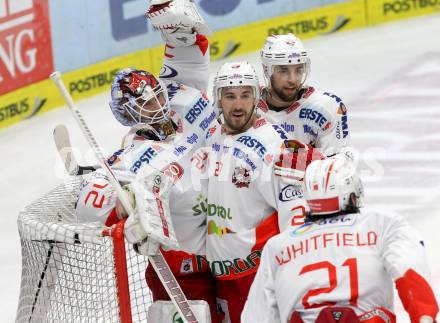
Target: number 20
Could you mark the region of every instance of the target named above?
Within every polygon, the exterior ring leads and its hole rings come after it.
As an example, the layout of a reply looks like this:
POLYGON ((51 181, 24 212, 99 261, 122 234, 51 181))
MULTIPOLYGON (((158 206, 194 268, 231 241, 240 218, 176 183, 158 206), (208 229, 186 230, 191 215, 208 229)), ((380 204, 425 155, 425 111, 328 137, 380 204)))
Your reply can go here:
MULTIPOLYGON (((324 293, 330 293, 336 288, 337 284, 337 268, 331 263, 327 261, 324 261, 304 266, 301 270, 299 274, 302 275, 309 272, 318 270, 323 269, 327 269, 328 273, 329 282, 329 286, 327 287, 312 289, 307 292, 302 299, 302 303, 305 309, 311 308, 315 308, 325 306, 332 306, 336 304, 336 302, 327 302, 311 304, 309 302, 309 298, 324 293)), ((358 279, 357 262, 356 258, 350 258, 345 260, 342 266, 347 266, 349 271, 350 283, 350 304, 353 306, 357 306, 358 292, 358 279)))

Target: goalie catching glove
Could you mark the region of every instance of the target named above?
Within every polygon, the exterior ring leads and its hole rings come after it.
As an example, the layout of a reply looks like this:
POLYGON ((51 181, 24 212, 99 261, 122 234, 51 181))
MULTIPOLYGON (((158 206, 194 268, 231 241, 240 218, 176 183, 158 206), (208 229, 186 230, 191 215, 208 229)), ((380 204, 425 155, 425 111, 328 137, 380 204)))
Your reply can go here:
POLYGON ((173 184, 172 180, 161 172, 158 172, 149 167, 143 167, 140 171, 131 185, 136 199, 136 207, 133 216, 129 217, 125 225, 124 232, 127 241, 137 245, 137 251, 142 254, 147 255, 155 255, 160 244, 164 249, 179 249, 179 247, 170 217, 169 202, 169 196, 170 190, 173 184))
POLYGON ((162 39, 169 45, 176 47, 186 47, 195 44, 197 38, 197 34, 201 34, 206 36, 212 33, 205 21, 201 16, 194 2, 190 0, 173 0, 169 1, 159 0, 151 0, 149 8, 145 14, 145 17, 149 20, 153 27, 161 32, 162 39))

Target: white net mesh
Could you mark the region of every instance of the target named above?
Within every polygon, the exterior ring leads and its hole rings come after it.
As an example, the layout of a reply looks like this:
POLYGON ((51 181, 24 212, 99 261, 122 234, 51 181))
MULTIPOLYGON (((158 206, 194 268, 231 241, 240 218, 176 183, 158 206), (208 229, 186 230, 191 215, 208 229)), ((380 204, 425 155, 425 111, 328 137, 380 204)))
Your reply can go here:
MULTIPOLYGON (((66 182, 27 207, 19 214, 18 223, 22 249, 22 270, 21 289, 16 322, 126 322, 120 316, 116 278, 114 250, 114 241, 111 237, 103 235, 103 230, 109 229, 97 223, 76 223, 74 207, 81 178, 77 177, 66 182)), ((147 264, 147 258, 136 254, 131 245, 125 243, 129 290, 125 293, 119 289, 121 298, 126 301, 129 297, 131 305, 131 317, 127 322, 145 322, 151 301, 150 292, 145 283, 144 274, 147 264)))

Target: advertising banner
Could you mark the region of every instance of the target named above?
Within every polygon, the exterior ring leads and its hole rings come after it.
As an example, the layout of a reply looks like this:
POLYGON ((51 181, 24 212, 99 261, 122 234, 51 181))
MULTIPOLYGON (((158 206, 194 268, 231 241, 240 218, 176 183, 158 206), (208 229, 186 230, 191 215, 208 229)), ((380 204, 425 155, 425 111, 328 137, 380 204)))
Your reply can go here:
POLYGON ((53 70, 52 50, 50 32, 50 27, 48 7, 48 0, 0 0, 0 95, 46 78, 53 70))
MULTIPOLYGON (((95 64, 79 70, 63 73, 63 80, 72 97, 75 101, 95 95, 104 91, 109 91, 114 76, 116 72, 128 66, 142 68, 152 72, 158 75, 160 69, 164 50, 162 46, 150 49, 147 49, 126 55, 121 56, 95 64)), ((50 79, 44 76, 44 80, 16 90, 1 96, 0 105, 0 129, 23 120, 29 119, 38 114, 41 114, 54 108, 65 104, 61 96, 56 87, 50 79)))
POLYGON ((393 21, 399 19, 409 18, 426 14, 434 13, 440 11, 440 0, 371 0, 366 3, 367 7, 366 10, 369 22, 369 25, 373 25, 393 21))
MULTIPOLYGON (((158 32, 152 29, 143 16, 147 5, 145 0, 109 0, 95 1, 81 0, 69 1, 47 0, 0 0, 0 129, 45 112, 63 103, 51 82, 47 78, 54 69, 62 71, 66 85, 75 100, 82 99, 109 89, 113 76, 120 68, 135 67, 159 73, 163 54, 163 43, 158 32)), ((332 33, 365 27, 371 25, 436 12, 440 9, 440 0, 312 0, 305 2, 294 0, 197 0, 200 11, 215 32, 209 37, 211 56, 213 60, 254 52, 260 49, 269 34, 294 33, 303 40, 332 33)))
POLYGON ((358 28, 366 27, 366 21, 363 0, 357 0, 338 4, 330 5, 318 8, 305 12, 292 13, 272 19, 268 19, 216 32, 210 39, 211 53, 212 60, 220 59, 235 55, 242 55, 249 52, 259 50, 263 45, 264 41, 268 35, 277 34, 293 33, 302 39, 306 39, 321 35, 358 28))

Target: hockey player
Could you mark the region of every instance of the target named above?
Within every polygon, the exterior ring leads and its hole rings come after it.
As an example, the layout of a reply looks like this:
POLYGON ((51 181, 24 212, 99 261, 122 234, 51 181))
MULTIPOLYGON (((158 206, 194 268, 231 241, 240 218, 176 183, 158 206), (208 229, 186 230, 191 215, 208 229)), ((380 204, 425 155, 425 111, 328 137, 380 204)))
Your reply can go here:
POLYGON ((362 185, 349 160, 342 155, 333 158, 312 162, 305 172, 306 197, 311 210, 304 225, 287 230, 269 241, 263 250, 261 263, 241 318, 243 323, 254 322, 289 322, 293 323, 310 322, 360 322, 367 323, 392 322, 396 321, 393 311, 393 282, 412 323, 433 323, 438 312, 438 306, 429 281, 429 274, 422 243, 406 220, 400 216, 359 211, 363 194, 362 185))
POLYGON ((310 59, 301 41, 294 35, 290 33, 285 35, 273 35, 268 37, 261 51, 261 58, 267 87, 262 89, 261 95, 262 99, 259 104, 260 113, 272 123, 279 124, 291 135, 296 139, 317 148, 327 156, 331 156, 339 152, 350 144, 347 116, 347 110, 341 99, 337 96, 328 92, 323 92, 305 84, 308 75, 310 71, 310 59))
MULTIPOLYGON (((189 167, 192 151, 201 146, 205 139, 205 133, 217 116, 208 101, 205 93, 209 72, 209 51, 207 39, 200 33, 206 29, 194 5, 188 1, 154 1, 146 14, 153 26, 159 29, 162 36, 167 42, 164 62, 159 80, 146 71, 129 69, 118 72, 112 86, 111 110, 120 123, 131 128, 123 143, 123 148, 115 153, 109 160, 119 180, 125 183, 132 182, 139 171, 146 164, 170 177, 174 184, 169 194, 170 211, 176 234, 181 250, 161 251, 188 299, 208 301, 212 322, 217 322, 216 313, 214 282, 205 257, 206 219, 202 211, 197 213, 192 209, 205 200, 204 193, 193 188, 190 179, 189 167), (166 21, 172 21, 167 28, 162 28, 166 21)), ((99 220, 108 226, 126 215, 122 209, 116 207, 116 195, 101 172, 96 172, 84 181, 78 201, 77 214, 85 220, 99 220), (97 210, 95 202, 99 198, 101 208, 97 210), (97 196, 93 200, 89 196, 97 196)), ((168 296, 152 267, 148 266, 146 273, 146 279, 154 300, 169 300, 168 296)), ((141 221, 131 221, 126 228, 126 236, 139 236, 139 242, 147 237, 141 221)), ((168 199, 160 200, 165 208, 168 199)))
POLYGON ((214 103, 221 112, 222 124, 213 126, 207 134, 205 164, 198 163, 194 165, 205 171, 208 179, 207 211, 208 219, 207 255, 211 269, 217 280, 217 296, 220 313, 224 315, 227 321, 239 322, 242 309, 259 263, 261 250, 268 239, 291 225, 302 224, 305 206, 300 182, 303 172, 296 169, 302 156, 305 165, 313 158, 322 158, 321 154, 313 154, 313 148, 289 139, 288 135, 280 126, 271 124, 257 114, 256 107, 259 100, 259 80, 253 68, 248 62, 224 63, 214 79, 214 103), (293 147, 301 147, 301 154, 293 147))
MULTIPOLYGON (((193 207, 203 199, 204 192, 193 189, 189 168, 191 156, 190 152, 202 144, 206 133, 197 125, 209 117, 212 112, 205 96, 193 88, 186 87, 175 94, 170 102, 163 83, 148 72, 128 69, 118 72, 113 83, 111 108, 122 124, 134 124, 124 140, 124 148, 114 153, 108 160, 119 181, 126 184, 133 182, 137 173, 146 165, 167 175, 174 184, 170 189, 169 208, 174 228, 181 250, 164 251, 163 254, 188 299, 205 300, 210 304, 212 321, 216 322, 216 312, 214 284, 205 256, 206 219, 202 213, 194 214, 193 207), (192 127, 185 117, 193 107, 194 101, 206 107, 194 121, 198 128, 192 127), (169 104, 183 110, 169 109, 169 104), (174 104, 174 100, 185 105, 174 104)), ((89 175, 82 184, 77 204, 77 216, 84 221, 100 221, 110 226, 127 215, 116 207, 117 198, 113 189, 108 183, 107 178, 102 172, 98 171, 89 175)), ((152 267, 148 266, 146 272, 146 279, 154 300, 169 300, 168 296, 152 267)), ((148 238, 146 230, 142 225, 142 221, 126 225, 125 234, 130 243, 136 243, 148 238)), ((161 199, 160 204, 166 209, 167 199, 161 199)), ((160 208, 154 211, 159 216, 160 208)), ((153 199, 152 206, 157 205, 153 199)), ((136 203, 140 203, 136 195, 136 203)))

